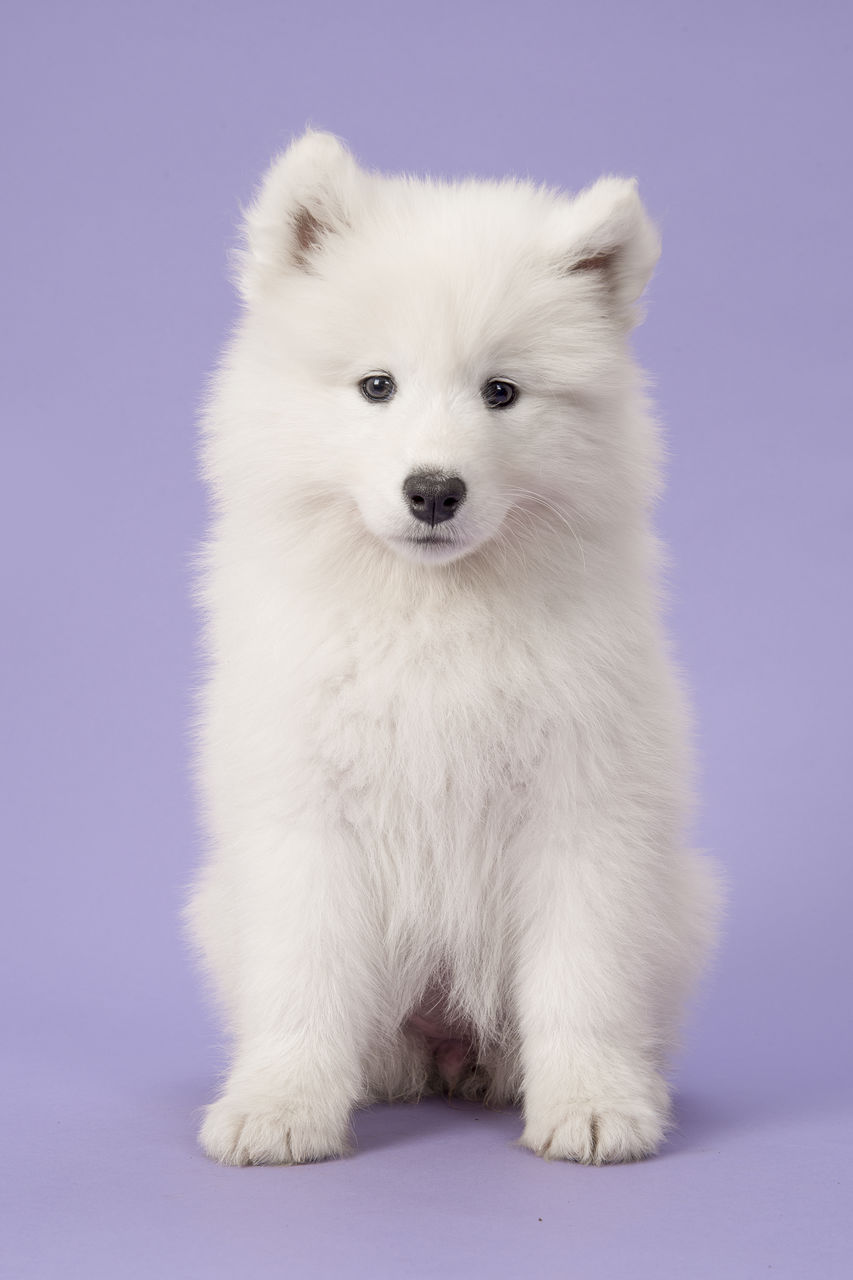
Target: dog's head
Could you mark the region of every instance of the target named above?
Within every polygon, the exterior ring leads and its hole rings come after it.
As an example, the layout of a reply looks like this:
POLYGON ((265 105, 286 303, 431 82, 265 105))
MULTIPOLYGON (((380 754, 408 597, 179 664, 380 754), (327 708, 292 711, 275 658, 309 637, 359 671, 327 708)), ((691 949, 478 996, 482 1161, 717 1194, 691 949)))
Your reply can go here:
POLYGON ((607 176, 574 198, 518 180, 443 182, 378 176, 360 169, 344 146, 329 134, 308 132, 274 162, 248 212, 237 272, 247 311, 232 363, 239 364, 243 401, 234 414, 254 413, 255 467, 263 471, 264 493, 283 512, 311 497, 314 511, 341 499, 369 532, 399 555, 434 565, 460 558, 496 538, 523 539, 537 520, 550 522, 569 542, 592 521, 617 518, 633 470, 643 469, 643 448, 624 437, 622 405, 637 389, 625 338, 636 318, 636 304, 658 257, 658 239, 631 181, 607 176))

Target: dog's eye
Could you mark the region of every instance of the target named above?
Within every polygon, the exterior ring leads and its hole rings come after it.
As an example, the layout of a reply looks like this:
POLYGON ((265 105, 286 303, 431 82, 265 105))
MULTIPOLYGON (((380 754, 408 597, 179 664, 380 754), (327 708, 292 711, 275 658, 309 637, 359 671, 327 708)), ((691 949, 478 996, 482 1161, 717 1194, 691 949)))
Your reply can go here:
POLYGON ((364 378, 359 385, 362 393, 369 401, 378 402, 390 400, 396 391, 396 385, 392 377, 385 373, 374 373, 364 378))
POLYGON ((486 404, 491 408, 506 408, 518 398, 518 389, 516 385, 506 380, 500 379, 492 379, 483 386, 481 394, 486 404))

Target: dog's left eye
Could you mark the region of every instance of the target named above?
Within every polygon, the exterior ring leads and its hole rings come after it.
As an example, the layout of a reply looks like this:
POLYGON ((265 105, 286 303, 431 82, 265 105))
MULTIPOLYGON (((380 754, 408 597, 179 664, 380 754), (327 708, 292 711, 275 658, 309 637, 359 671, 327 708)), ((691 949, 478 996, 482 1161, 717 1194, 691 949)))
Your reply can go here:
POLYGON ((505 408, 515 401, 518 395, 518 389, 515 384, 503 379, 494 379, 487 382, 483 387, 481 393, 486 404, 491 408, 505 408))
POLYGON ((386 401, 393 397, 396 390, 396 384, 391 376, 384 373, 374 373, 364 378, 360 383, 360 390, 367 400, 377 402, 386 401))

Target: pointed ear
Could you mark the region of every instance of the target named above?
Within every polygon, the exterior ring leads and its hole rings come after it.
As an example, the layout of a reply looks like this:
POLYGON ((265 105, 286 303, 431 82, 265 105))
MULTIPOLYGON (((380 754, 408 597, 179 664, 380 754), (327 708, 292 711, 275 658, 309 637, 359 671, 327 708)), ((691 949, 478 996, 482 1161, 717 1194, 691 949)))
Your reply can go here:
POLYGON ((629 329, 639 319, 635 306, 650 278, 660 254, 660 241, 658 233, 645 210, 638 194, 636 180, 604 177, 583 191, 571 201, 563 221, 562 236, 561 273, 568 276, 586 276, 601 284, 620 323, 629 329))
POLYGON ((286 273, 296 271, 310 272, 327 238, 344 232, 351 223, 359 195, 363 174, 342 142, 329 133, 308 130, 272 162, 245 214, 244 227, 244 246, 238 257, 238 285, 244 297, 249 300, 263 290, 266 284, 286 273))

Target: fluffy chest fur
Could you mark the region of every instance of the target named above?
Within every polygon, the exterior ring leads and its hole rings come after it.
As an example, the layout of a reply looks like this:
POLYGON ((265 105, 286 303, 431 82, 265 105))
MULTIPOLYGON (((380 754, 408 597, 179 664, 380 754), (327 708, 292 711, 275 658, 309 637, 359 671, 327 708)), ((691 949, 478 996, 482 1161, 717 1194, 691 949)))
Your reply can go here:
POLYGON ((519 811, 543 754, 553 721, 556 673, 548 669, 546 656, 522 637, 510 638, 498 621, 464 618, 446 625, 441 618, 416 620, 402 631, 387 627, 343 636, 327 675, 318 679, 311 698, 310 739, 342 818, 383 846, 417 843, 436 854, 461 846, 471 851, 482 845, 489 813, 496 807, 519 811))
POLYGON ((439 973, 449 1006, 464 1015, 476 1011, 481 1026, 495 1023, 505 1002, 507 919, 519 837, 529 822, 545 765, 559 731, 560 671, 555 667, 558 636, 544 629, 539 618, 512 633, 502 610, 465 609, 464 599, 445 614, 421 610, 405 616, 386 608, 381 617, 340 628, 316 651, 304 697, 304 749, 329 822, 333 823, 351 858, 373 885, 372 900, 388 966, 397 973, 396 990, 404 1010, 439 973))

